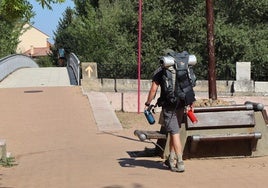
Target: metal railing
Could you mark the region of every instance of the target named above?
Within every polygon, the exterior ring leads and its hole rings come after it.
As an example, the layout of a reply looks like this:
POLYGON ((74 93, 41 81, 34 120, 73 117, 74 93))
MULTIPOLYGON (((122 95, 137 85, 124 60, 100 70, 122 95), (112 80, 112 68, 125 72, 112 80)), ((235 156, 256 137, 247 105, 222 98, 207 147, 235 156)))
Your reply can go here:
POLYGON ((0 81, 1 81, 10 74, 18 69, 22 68, 26 68, 28 67, 33 68, 37 68, 39 67, 37 63, 31 58, 27 56, 19 54, 14 54, 0 59, 0 81))
MULTIPOLYGON (((67 58, 67 66, 68 72, 73 74, 75 78, 77 85, 80 85, 80 78, 81 74, 80 67, 80 61, 77 56, 73 53, 70 53, 67 58)), ((71 79, 71 75, 69 75, 70 77, 71 79)))

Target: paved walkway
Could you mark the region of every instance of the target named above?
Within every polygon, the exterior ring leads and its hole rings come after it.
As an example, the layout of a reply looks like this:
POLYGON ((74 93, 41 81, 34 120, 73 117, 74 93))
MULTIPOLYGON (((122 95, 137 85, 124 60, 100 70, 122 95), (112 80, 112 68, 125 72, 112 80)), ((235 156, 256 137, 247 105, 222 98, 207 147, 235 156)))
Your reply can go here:
POLYGON ((97 125, 99 130, 102 131, 109 131, 122 130, 122 128, 121 124, 116 116, 116 115, 105 94, 104 94, 100 92, 90 92, 85 95, 87 95, 91 106, 93 110, 93 114, 97 125))
MULTIPOLYGON (((26 87, 24 88, 31 87, 51 87, 72 86, 70 81, 68 72, 66 67, 48 67, 46 68, 28 68, 20 69, 14 72, 1 82, 0 83, 0 88, 19 88, 26 87)), ((108 101, 106 96, 104 94, 96 92, 90 92, 86 93, 93 109, 94 109, 94 117, 99 130, 105 131, 112 130, 121 130, 122 127, 111 106, 108 101)))
POLYGON ((27 87, 32 87, 59 86, 70 86, 70 82, 68 73, 66 68, 64 67, 49 67, 45 68, 26 68, 20 69, 14 72, 1 82, 0 83, 0 88, 8 88, 27 87))
MULTIPOLYGON (((261 188, 267 187, 268 157, 232 159, 219 159, 189 160, 185 161, 186 172, 182 174, 170 172, 163 164, 161 158, 138 158, 130 157, 129 153, 142 150, 153 144, 140 142, 133 134, 134 129, 159 129, 158 125, 150 126, 146 124, 135 124, 135 119, 145 119, 142 114, 132 114, 126 118, 133 125, 124 129, 103 131, 98 128, 94 115, 95 108, 79 86, 70 86, 56 87, 41 86, 37 87, 27 87, 5 88, 0 89, 0 102, 1 106, 0 121, 0 137, 7 140, 7 149, 16 159, 18 165, 11 168, 0 167, 0 188, 108 188, 125 188, 178 187, 182 186, 187 188, 204 187, 252 187, 261 188)), ((109 122, 104 115, 101 120, 109 122)), ((91 97, 96 97, 96 93, 92 93, 91 97)))

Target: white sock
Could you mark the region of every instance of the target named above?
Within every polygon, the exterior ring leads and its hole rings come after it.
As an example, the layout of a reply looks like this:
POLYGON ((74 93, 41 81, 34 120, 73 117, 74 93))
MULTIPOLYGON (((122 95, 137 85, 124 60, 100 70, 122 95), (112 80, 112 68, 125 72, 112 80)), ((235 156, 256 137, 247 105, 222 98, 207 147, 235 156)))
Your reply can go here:
POLYGON ((171 151, 170 154, 169 160, 172 161, 174 161, 176 155, 174 151, 171 151))
POLYGON ((182 154, 176 154, 177 158, 178 163, 179 162, 183 161, 182 154))

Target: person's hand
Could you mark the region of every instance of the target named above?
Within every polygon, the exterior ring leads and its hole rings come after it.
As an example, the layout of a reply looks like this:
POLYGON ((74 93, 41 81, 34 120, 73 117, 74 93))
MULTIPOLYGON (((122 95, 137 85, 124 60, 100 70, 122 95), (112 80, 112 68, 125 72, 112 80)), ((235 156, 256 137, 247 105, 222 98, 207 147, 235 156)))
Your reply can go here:
POLYGON ((187 112, 191 110, 192 111, 194 112, 194 108, 193 104, 191 104, 187 106, 186 109, 187 112))
POLYGON ((146 110, 150 107, 150 103, 146 102, 145 101, 145 105, 144 110, 146 110))
POLYGON ((148 108, 149 107, 145 105, 144 108, 144 110, 147 110, 148 108))

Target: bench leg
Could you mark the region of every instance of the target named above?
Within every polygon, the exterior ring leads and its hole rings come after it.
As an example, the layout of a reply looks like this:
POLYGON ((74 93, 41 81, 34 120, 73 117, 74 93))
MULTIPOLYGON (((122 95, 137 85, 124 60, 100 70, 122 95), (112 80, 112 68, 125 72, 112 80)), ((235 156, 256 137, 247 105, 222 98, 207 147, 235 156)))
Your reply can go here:
MULTIPOLYGON (((161 156, 159 157, 164 158, 164 152, 166 145, 166 138, 164 139, 159 138, 158 140, 157 138, 157 146, 155 147, 155 151, 156 155, 161 156)), ((161 126, 160 131, 161 134, 165 134, 166 136, 166 130, 164 126, 161 126)))
POLYGON ((200 141, 198 137, 194 138, 196 139, 193 138, 195 136, 192 136, 191 144, 190 145, 190 153, 195 153, 196 152, 199 141, 200 141))
POLYGON ((262 134, 259 132, 255 132, 254 135, 254 137, 251 142, 251 147, 252 151, 256 151, 257 145, 258 140, 262 138, 262 134))
POLYGON ((165 145, 163 157, 164 159, 168 159, 170 152, 170 134, 168 134, 166 141, 166 145, 165 145))

